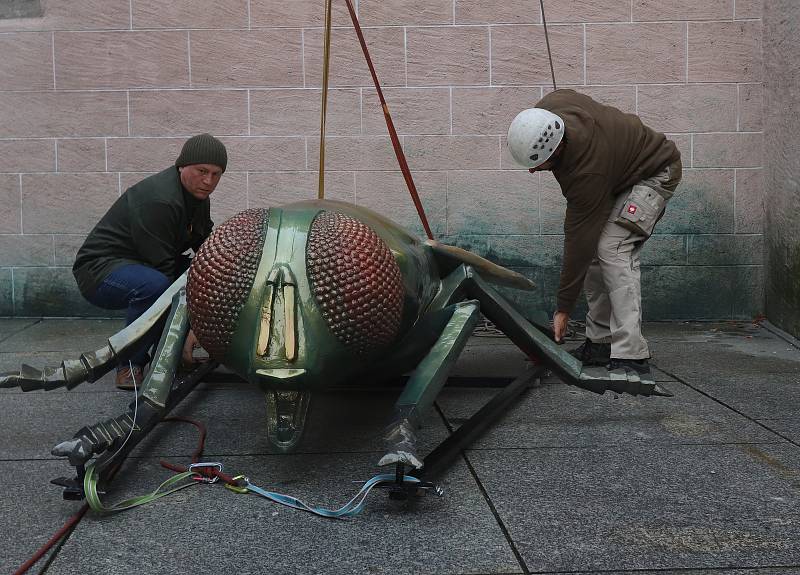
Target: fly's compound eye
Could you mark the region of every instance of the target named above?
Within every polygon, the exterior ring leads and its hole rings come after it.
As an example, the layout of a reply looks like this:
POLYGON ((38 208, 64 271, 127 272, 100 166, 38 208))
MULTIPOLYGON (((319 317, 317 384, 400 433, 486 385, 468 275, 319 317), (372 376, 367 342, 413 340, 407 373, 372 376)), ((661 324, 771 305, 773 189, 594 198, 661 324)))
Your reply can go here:
POLYGON ((393 342, 398 332, 403 309, 404 289, 400 269, 390 249, 376 232, 364 223, 348 215, 331 211, 324 211, 317 215, 312 224, 307 245, 307 267, 313 293, 331 332, 345 347, 360 355, 381 351, 393 342))
POLYGON ((201 247, 193 261, 188 274, 186 292, 192 328, 199 341, 212 358, 223 362, 236 330, 239 315, 251 291, 262 252, 266 227, 269 220, 269 209, 256 208, 240 212, 216 228, 201 247))

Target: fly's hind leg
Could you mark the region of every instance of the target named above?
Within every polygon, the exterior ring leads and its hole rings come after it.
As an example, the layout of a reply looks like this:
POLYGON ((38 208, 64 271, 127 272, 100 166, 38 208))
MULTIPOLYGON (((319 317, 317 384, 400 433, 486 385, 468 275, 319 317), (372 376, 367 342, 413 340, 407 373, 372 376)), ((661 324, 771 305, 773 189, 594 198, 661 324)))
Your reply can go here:
POLYGON ((508 301, 468 266, 464 267, 465 278, 462 288, 467 297, 472 297, 480 302, 482 313, 490 320, 526 354, 536 356, 561 379, 566 383, 601 394, 608 390, 635 395, 654 396, 672 396, 650 379, 642 379, 635 373, 622 374, 610 372, 603 368, 585 368, 580 361, 561 348, 541 329, 533 325, 514 309, 508 301))
MULTIPOLYGON (((102 462, 104 467, 125 457, 162 418, 174 406, 195 386, 199 377, 188 383, 183 379, 179 387, 173 386, 174 377, 180 363, 182 349, 189 327, 185 291, 181 290, 173 297, 172 310, 158 346, 155 359, 147 376, 141 384, 139 395, 123 415, 80 429, 72 439, 56 445, 52 451, 53 455, 68 457, 70 464, 80 469, 93 455, 105 454, 98 464, 102 462)), ((206 364, 205 372, 216 364, 206 364)))
POLYGON ((384 436, 387 452, 379 461, 379 465, 407 465, 417 469, 423 466, 422 458, 418 455, 416 431, 419 425, 420 415, 429 409, 446 381, 448 374, 467 342, 479 318, 479 304, 475 301, 467 301, 447 306, 438 313, 449 313, 450 316, 435 343, 415 369, 395 405, 395 415, 384 436))

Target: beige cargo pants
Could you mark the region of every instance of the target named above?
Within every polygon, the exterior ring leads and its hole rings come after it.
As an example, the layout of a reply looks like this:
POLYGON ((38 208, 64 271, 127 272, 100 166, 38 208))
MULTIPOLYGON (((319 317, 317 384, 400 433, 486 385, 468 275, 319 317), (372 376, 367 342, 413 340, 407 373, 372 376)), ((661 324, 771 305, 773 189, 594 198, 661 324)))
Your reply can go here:
POLYGON ((630 191, 619 194, 614 208, 600 236, 596 254, 585 276, 584 287, 589 309, 586 318, 586 336, 594 343, 611 343, 611 357, 619 359, 642 359, 650 357, 648 345, 641 332, 641 282, 639 253, 649 235, 633 232, 615 222, 632 190, 639 186, 645 186, 655 191, 667 200, 671 197, 681 179, 682 167, 679 159, 654 176, 638 183, 630 191))

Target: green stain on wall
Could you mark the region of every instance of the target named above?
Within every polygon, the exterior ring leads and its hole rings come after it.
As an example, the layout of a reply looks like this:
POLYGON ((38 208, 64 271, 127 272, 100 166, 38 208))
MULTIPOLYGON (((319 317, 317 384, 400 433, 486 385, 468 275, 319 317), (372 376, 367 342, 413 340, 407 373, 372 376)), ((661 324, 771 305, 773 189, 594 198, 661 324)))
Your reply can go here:
POLYGON ((795 335, 800 335, 800 242, 789 245, 772 243, 768 248, 768 283, 766 305, 768 319, 782 329, 795 335))
POLYGON ((0 316, 9 316, 13 315, 13 300, 12 273, 10 269, 0 269, 0 316))
POLYGON ((25 18, 41 17, 43 12, 40 0, 5 0, 0 3, 0 19, 25 18))

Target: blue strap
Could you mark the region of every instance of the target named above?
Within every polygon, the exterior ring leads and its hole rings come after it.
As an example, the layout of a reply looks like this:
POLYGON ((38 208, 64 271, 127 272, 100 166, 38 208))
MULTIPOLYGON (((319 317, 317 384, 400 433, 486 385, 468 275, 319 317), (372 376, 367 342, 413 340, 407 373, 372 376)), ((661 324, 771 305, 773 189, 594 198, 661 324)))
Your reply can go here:
MULTIPOLYGON (((396 482, 396 474, 379 474, 368 480, 353 498, 337 510, 332 510, 319 507, 312 507, 294 497, 278 493, 267 491, 245 480, 246 489, 279 504, 305 511, 327 518, 340 518, 351 517, 359 513, 363 509, 367 495, 374 488, 382 484, 396 482)), ((403 477, 403 483, 421 483, 418 478, 407 475, 403 477)))

